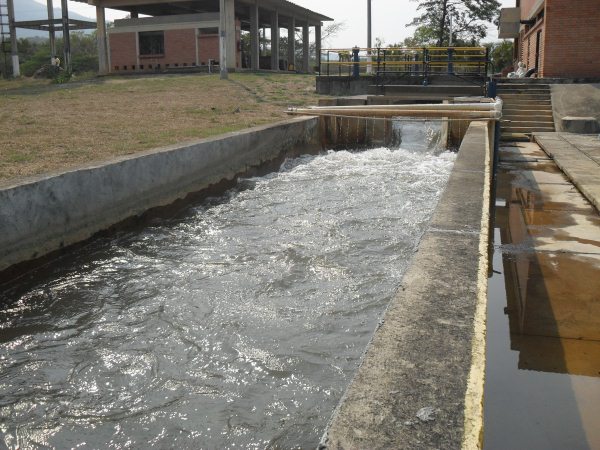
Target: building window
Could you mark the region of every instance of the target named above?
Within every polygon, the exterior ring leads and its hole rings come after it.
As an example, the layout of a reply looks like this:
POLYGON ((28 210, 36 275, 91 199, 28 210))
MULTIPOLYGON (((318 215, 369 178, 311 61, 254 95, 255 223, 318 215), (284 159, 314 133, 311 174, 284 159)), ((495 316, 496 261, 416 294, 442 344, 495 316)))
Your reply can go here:
POLYGON ((219 32, 217 27, 212 27, 208 28, 201 28, 198 30, 200 35, 217 35, 220 33, 219 32))
POLYGON ((157 31, 155 32, 139 32, 139 50, 140 56, 160 55, 164 55, 164 31, 157 31))

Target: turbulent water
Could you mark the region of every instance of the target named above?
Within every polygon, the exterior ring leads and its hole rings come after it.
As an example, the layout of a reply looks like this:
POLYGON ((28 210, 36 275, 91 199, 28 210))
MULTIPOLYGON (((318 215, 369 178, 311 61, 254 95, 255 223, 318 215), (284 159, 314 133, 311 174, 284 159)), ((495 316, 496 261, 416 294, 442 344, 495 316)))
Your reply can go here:
POLYGON ((360 152, 338 151, 286 161, 278 173, 246 180, 223 197, 194 206, 175 219, 154 221, 143 229, 97 240, 15 284, 2 287, 0 318, 0 449, 3 440, 10 448, 315 448, 330 416, 357 367, 365 347, 401 279, 451 170, 453 153, 426 151, 422 127, 410 143, 406 138, 402 149, 377 149, 360 152))

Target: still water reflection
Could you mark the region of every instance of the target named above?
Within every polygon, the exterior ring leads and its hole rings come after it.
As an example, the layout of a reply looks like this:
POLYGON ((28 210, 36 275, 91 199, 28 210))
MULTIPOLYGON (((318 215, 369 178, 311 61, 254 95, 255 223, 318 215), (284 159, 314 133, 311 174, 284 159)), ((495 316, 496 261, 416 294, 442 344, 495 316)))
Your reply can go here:
POLYGON ((496 208, 496 246, 493 262, 495 273, 490 281, 488 315, 488 361, 486 387, 485 449, 600 449, 600 221, 597 212, 583 197, 535 144, 519 144, 503 149, 496 208))
POLYGON ((2 290, 0 318, 0 440, 13 448, 214 448, 315 447, 331 413, 354 372, 368 340, 398 284, 450 173, 454 158, 453 153, 428 151, 419 133, 420 145, 407 149, 376 149, 363 152, 334 152, 287 161, 278 173, 246 180, 223 197, 195 206, 176 219, 155 221, 139 232, 123 232, 109 239, 97 240, 78 252, 2 290))

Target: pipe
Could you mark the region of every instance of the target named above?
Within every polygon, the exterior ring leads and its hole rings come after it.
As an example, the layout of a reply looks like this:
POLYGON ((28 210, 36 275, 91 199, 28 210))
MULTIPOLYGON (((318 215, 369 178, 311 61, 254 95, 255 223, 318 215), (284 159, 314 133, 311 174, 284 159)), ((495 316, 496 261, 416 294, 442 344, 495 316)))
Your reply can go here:
POLYGON ((294 115, 317 116, 345 116, 365 118, 370 117, 375 118, 379 117, 383 118, 404 117, 420 117, 464 119, 482 119, 499 120, 496 111, 474 110, 448 110, 400 109, 371 109, 367 110, 353 109, 348 109, 343 111, 322 109, 323 110, 305 109, 290 109, 287 114, 294 115))
POLYGON ((419 104, 397 105, 371 105, 349 106, 333 106, 311 107, 306 109, 313 111, 320 111, 325 110, 332 111, 361 110, 415 110, 435 110, 454 111, 467 110, 490 111, 495 110, 495 103, 462 103, 460 104, 419 104))

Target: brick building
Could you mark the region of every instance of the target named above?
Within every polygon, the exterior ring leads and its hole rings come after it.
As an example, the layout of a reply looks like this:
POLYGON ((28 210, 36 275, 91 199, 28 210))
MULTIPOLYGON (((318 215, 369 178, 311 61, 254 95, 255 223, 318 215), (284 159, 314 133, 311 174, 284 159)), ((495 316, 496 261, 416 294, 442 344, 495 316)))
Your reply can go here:
MULTIPOLYGON (((219 63, 219 18, 217 13, 197 14, 175 15, 130 19, 116 20, 114 27, 108 30, 108 41, 111 72, 118 73, 133 71, 158 71, 170 68, 204 66, 219 63)), ((241 22, 236 20, 236 51, 235 68, 242 68, 241 35, 241 22)))
POLYGON ((208 65, 211 61, 225 68, 233 70, 244 68, 280 70, 289 68, 310 73, 310 28, 314 29, 315 52, 320 55, 322 23, 333 19, 285 0, 74 0, 96 6, 99 65, 99 73, 138 71, 153 71, 171 68, 208 65), (116 20, 114 28, 106 29, 105 8, 130 12, 130 19, 116 20), (260 30, 269 31, 269 56, 265 55, 266 49, 261 49, 260 30), (282 27, 287 30, 288 45, 286 54, 280 51, 280 36, 282 27), (302 57, 297 59, 295 35, 299 28, 302 33, 302 57), (246 55, 242 55, 242 35, 248 33, 249 48, 246 55))
POLYGON ((516 0, 516 8, 506 8, 501 11, 499 38, 515 39, 515 60, 524 62, 528 69, 537 69, 538 77, 576 78, 581 77, 600 77, 600 0, 516 0))

